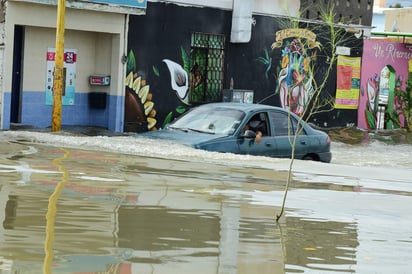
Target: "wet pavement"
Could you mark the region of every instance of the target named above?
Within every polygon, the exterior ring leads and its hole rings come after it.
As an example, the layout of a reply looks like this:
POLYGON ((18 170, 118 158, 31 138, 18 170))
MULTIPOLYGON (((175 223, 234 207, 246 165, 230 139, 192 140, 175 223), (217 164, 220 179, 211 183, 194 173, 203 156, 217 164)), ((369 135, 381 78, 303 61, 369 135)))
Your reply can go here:
POLYGON ((363 146, 338 143, 333 146, 334 161, 330 164, 296 160, 293 170, 293 183, 287 198, 285 216, 277 223, 274 216, 280 211, 289 160, 205 152, 123 134, 115 135, 92 128, 71 128, 58 133, 26 130, 0 132, 0 218, 3 224, 0 229, 0 273, 244 273, 409 273, 412 260, 412 163, 410 146, 375 143, 363 146))

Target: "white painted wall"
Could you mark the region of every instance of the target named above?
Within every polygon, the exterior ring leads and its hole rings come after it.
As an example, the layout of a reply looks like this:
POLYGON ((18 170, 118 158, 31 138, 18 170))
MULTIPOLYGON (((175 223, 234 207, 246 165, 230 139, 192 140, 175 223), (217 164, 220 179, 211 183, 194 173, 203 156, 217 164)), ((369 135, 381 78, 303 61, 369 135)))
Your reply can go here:
MULTIPOLYGON (((76 69, 77 73, 76 84, 76 92, 88 92, 91 88, 87 81, 90 74, 111 74, 111 56, 112 46, 110 34, 70 30, 66 30, 65 35, 65 48, 76 49, 77 53, 77 58, 76 69)), ((46 56, 47 48, 55 48, 55 30, 51 28, 25 27, 25 34, 24 63, 23 78, 23 90, 30 91, 41 91, 45 90, 46 74, 46 56)), ((93 86, 92 90, 97 90, 93 86)))

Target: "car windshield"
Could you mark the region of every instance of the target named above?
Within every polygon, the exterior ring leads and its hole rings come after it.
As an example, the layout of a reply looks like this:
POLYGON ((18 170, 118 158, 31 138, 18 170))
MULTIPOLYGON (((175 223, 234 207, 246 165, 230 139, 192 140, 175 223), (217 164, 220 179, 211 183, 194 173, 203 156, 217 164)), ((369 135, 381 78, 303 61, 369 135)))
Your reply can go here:
POLYGON ((233 134, 241 122, 245 114, 243 111, 238 110, 229 108, 219 107, 202 106, 191 110, 169 125, 168 128, 177 129, 187 131, 193 131, 212 134, 220 134, 229 135, 233 134))

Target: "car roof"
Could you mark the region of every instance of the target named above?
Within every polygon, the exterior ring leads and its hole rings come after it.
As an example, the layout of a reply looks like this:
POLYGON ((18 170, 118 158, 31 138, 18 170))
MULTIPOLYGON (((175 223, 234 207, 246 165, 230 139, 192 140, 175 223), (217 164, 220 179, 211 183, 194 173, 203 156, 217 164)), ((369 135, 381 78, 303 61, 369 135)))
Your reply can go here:
POLYGON ((285 111, 282 108, 268 105, 261 104, 243 103, 223 102, 218 102, 214 103, 209 103, 202 106, 208 105, 209 106, 223 107, 233 109, 241 110, 245 112, 256 111, 269 110, 267 109, 277 110, 281 110, 285 111))
MULTIPOLYGON (((238 110, 245 112, 248 115, 252 115, 257 112, 274 110, 285 113, 289 113, 289 114, 297 119, 299 119, 299 118, 296 114, 285 109, 280 107, 269 105, 253 103, 246 103, 224 102, 215 102, 213 103, 209 103, 198 106, 199 107, 203 107, 201 106, 208 107, 206 106, 213 107, 220 107, 238 110)), ((303 119, 302 122, 306 122, 303 119)))

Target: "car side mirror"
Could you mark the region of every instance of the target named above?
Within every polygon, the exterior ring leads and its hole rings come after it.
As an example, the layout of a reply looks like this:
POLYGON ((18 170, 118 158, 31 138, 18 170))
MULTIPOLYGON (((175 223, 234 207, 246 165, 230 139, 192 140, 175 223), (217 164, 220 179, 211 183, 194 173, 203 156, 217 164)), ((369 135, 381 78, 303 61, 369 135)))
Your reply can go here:
POLYGON ((240 137, 245 138, 254 138, 256 137, 256 133, 254 131, 250 130, 246 130, 243 134, 240 135, 240 137))

